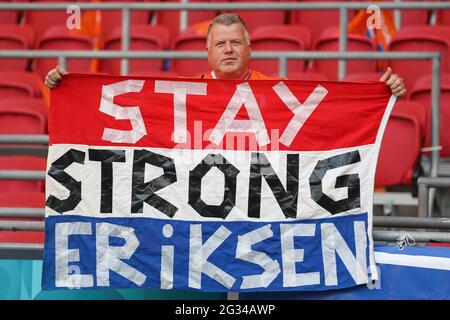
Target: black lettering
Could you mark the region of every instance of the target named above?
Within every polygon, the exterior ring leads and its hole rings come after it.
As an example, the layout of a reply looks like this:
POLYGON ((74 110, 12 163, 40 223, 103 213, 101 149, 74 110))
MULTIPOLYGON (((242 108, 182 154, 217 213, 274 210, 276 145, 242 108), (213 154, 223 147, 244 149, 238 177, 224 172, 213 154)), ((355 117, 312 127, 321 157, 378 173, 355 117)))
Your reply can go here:
POLYGON ((236 183, 239 170, 225 159, 221 154, 210 154, 203 159, 194 169, 190 171, 189 178, 189 198, 188 202, 198 213, 204 217, 220 217, 224 220, 233 208, 234 208, 236 200, 236 183), (212 167, 217 167, 224 175, 225 179, 224 194, 224 199, 220 205, 207 205, 201 198, 201 183, 202 179, 212 167))
POLYGON ((101 213, 112 213, 113 175, 113 162, 125 162, 125 150, 115 150, 93 149, 89 149, 89 160, 94 161, 101 161, 101 207, 100 209, 101 213))
POLYGON ((177 181, 175 165, 173 159, 147 150, 134 150, 132 182, 132 189, 131 212, 134 213, 143 213, 143 201, 170 217, 174 216, 178 209, 178 208, 154 193, 159 190, 160 190, 177 181), (145 170, 145 164, 147 163, 162 168, 164 172, 164 174, 144 184, 145 170))
POLYGON ((77 181, 71 176, 64 171, 68 167, 73 163, 84 164, 85 156, 85 152, 73 149, 72 148, 52 163, 50 168, 47 174, 69 190, 69 194, 68 198, 61 200, 52 195, 49 196, 46 201, 46 206, 59 213, 63 213, 74 209, 81 201, 81 181, 77 181))
POLYGON ((248 217, 260 218, 261 191, 262 187, 262 177, 264 177, 282 211, 286 217, 295 218, 297 215, 297 208, 299 181, 298 183, 299 173, 299 154, 287 154, 287 171, 286 176, 287 186, 285 189, 279 178, 265 155, 261 153, 252 153, 252 157, 251 161, 250 170, 249 195, 248 200, 248 217))
POLYGON ((335 156, 319 161, 316 166, 309 179, 311 194, 311 196, 314 201, 333 215, 355 209, 360 207, 360 180, 358 174, 343 175, 336 178, 335 188, 348 187, 348 198, 337 201, 332 199, 322 192, 322 180, 328 170, 344 166, 355 163, 360 162, 360 155, 358 151, 353 151, 347 153, 335 156))

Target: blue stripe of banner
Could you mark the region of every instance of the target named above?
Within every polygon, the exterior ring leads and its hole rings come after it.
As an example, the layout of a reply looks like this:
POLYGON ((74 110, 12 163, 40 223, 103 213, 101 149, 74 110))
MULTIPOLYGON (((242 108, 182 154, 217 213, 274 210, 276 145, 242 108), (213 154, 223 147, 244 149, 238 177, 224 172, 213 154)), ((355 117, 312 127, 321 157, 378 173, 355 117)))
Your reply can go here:
MULTIPOLYGON (((162 246, 173 247, 174 256, 173 271, 173 289, 184 289, 208 291, 241 291, 326 290, 356 286, 355 281, 341 259, 339 254, 336 255, 337 285, 325 285, 325 279, 321 232, 325 224, 333 224, 354 256, 356 256, 354 224, 359 221, 363 222, 367 231, 367 212, 355 215, 298 221, 268 222, 238 221, 188 221, 147 218, 98 218, 75 216, 52 216, 46 219, 46 233, 43 275, 43 289, 56 289, 56 261, 74 260, 67 263, 69 274, 91 275, 93 280, 91 288, 161 288, 161 258, 162 246), (121 261, 140 274, 145 276, 145 281, 141 284, 137 284, 126 277, 113 271, 109 271, 109 285, 99 284, 97 273, 97 265, 111 263, 111 261, 97 261, 96 250, 103 252, 107 247, 97 247, 96 229, 102 224, 109 224, 119 228, 128 228, 131 236, 135 236, 139 243, 135 251, 130 253, 130 258, 121 261), (218 239, 220 244, 206 260, 235 279, 231 287, 227 287, 203 273, 200 287, 189 286, 189 246, 194 236, 191 232, 193 225, 201 225, 202 245, 220 229, 230 234, 225 238, 218 239), (241 289, 243 276, 263 274, 264 270, 260 265, 236 258, 237 241, 250 232, 264 227, 273 231, 273 236, 252 245, 251 250, 264 253, 279 264, 280 272, 273 274, 274 278, 267 287, 241 289), (289 224, 313 225, 314 236, 297 236, 293 238, 294 248, 297 252, 303 249, 303 260, 295 263, 295 273, 319 272, 320 276, 320 283, 311 285, 287 287, 283 284, 283 261, 288 255, 282 252, 280 230, 281 226, 289 224), (87 234, 68 234, 68 250, 79 251, 79 258, 68 257, 67 251, 60 248, 63 237, 58 233, 59 246, 55 246, 55 229, 63 225, 71 227, 80 222, 92 230, 87 234), (166 231, 173 230, 172 234, 166 231), (162 235, 165 227, 166 233, 162 235)), ((107 246, 119 248, 125 246, 125 239, 117 237, 110 237, 107 246)), ((367 266, 369 265, 369 249, 367 244, 364 252, 367 266)), ((66 275, 59 273, 60 277, 66 275)))

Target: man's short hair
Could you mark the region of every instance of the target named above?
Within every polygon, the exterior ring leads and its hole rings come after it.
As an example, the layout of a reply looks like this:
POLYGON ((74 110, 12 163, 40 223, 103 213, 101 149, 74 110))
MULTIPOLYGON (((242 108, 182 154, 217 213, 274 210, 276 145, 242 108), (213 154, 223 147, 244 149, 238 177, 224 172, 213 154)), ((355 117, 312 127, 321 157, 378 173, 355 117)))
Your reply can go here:
POLYGON ((235 24, 241 24, 244 28, 244 34, 247 44, 250 45, 250 39, 248 30, 247 26, 245 22, 239 15, 232 13, 224 13, 215 17, 211 22, 208 28, 207 37, 207 45, 209 48, 210 34, 211 30, 214 25, 219 24, 223 25, 228 26, 235 24))

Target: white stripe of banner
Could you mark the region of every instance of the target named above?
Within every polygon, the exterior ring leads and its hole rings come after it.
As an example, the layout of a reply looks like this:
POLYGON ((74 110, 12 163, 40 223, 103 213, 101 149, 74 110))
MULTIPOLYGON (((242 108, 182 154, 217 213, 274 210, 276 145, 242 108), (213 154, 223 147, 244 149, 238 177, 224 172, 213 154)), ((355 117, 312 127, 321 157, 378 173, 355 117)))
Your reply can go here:
POLYGON ((380 252, 375 252, 375 260, 377 264, 384 264, 405 266, 412 267, 427 268, 432 269, 445 270, 450 271, 450 258, 441 257, 423 256, 410 255, 400 254, 395 254, 380 252))

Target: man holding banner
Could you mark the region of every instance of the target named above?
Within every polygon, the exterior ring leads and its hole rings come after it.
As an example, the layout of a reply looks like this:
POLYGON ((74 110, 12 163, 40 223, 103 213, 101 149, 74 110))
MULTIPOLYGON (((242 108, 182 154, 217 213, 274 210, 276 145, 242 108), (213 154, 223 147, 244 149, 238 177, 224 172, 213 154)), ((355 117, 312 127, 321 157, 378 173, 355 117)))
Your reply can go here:
POLYGON ((212 72, 199 79, 168 79, 66 74, 60 68, 49 73, 47 84, 54 87, 65 76, 64 83, 53 90, 49 121, 49 147, 46 183, 46 231, 43 276, 43 289, 76 288, 148 288, 217 291, 294 291, 339 289, 368 283, 369 279, 377 279, 372 236, 373 194, 376 164, 383 134, 397 95, 405 95, 403 81, 388 71, 384 76, 391 91, 382 82, 362 83, 295 81, 271 79, 248 69, 250 50, 244 22, 212 23, 208 40, 208 49, 212 72), (214 81, 225 78, 231 81, 214 81))
MULTIPOLYGON (((223 79, 246 80, 266 80, 271 78, 255 70, 249 70, 249 66, 251 55, 251 47, 249 35, 245 22, 236 14, 226 13, 220 15, 213 19, 208 29, 207 43, 208 57, 208 61, 212 70, 209 74, 200 75, 202 79, 223 79)), ((402 78, 396 74, 392 74, 390 66, 385 74, 379 80, 385 82, 390 87, 392 94, 398 97, 403 97, 406 93, 406 89, 402 78)), ((45 84, 50 88, 55 88, 67 72, 58 66, 58 67, 49 71, 45 79, 45 84)))

